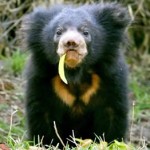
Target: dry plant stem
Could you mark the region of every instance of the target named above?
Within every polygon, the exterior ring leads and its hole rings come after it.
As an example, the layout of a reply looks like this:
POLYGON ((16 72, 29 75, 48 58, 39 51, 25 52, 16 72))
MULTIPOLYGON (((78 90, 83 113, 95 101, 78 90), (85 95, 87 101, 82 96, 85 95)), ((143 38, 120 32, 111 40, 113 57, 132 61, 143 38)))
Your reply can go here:
POLYGON ((135 11, 134 15, 135 17, 142 8, 144 1, 145 0, 141 0, 136 11, 135 11))
POLYGON ((63 146, 64 148, 65 146, 65 145, 63 141, 59 135, 56 125, 55 120, 54 123, 53 121, 54 125, 55 132, 60 141, 63 146))
POLYGON ((75 137, 74 130, 72 130, 72 138, 75 145, 78 146, 78 144, 76 142, 75 137))
POLYGON ((52 148, 55 150, 58 150, 59 144, 59 142, 56 146, 57 147, 52 148))
POLYGON ((67 140, 73 143, 73 145, 74 143, 77 148, 79 146, 76 141, 75 134, 74 136, 74 131, 72 129, 72 136, 69 137, 72 139, 68 139, 67 137, 67 140))
POLYGON ((16 110, 13 112, 12 112, 10 120, 10 126, 8 134, 8 136, 11 135, 12 125, 13 115, 18 111, 16 110))
POLYGON ((43 147, 43 143, 42 145, 44 137, 43 135, 41 139, 40 138, 38 135, 38 139, 39 143, 38 145, 39 149, 41 144, 43 147))
POLYGON ((135 113, 134 111, 135 109, 135 102, 133 101, 132 107, 133 105, 132 110, 132 117, 131 122, 130 135, 130 144, 132 140, 131 141, 132 137, 133 125, 135 113))
POLYGON ((21 18, 17 20, 16 21, 13 25, 12 25, 5 31, 1 37, 3 38, 3 37, 7 36, 9 32, 21 22, 22 18, 21 18))
POLYGON ((0 82, 2 91, 6 90, 5 89, 5 87, 3 82, 0 78, 0 82))

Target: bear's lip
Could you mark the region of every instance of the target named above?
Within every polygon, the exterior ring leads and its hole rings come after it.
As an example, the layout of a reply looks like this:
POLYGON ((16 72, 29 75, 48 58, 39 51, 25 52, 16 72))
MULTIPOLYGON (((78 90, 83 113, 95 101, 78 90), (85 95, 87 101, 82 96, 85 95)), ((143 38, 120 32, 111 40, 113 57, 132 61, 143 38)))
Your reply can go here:
POLYGON ((73 50, 67 50, 66 53, 65 64, 70 68, 75 68, 77 65, 78 67, 78 65, 80 61, 80 56, 78 52, 79 51, 73 50))
POLYGON ((77 49, 68 49, 64 52, 67 54, 69 52, 74 52, 78 54, 80 57, 82 54, 81 55, 77 49))
POLYGON ((66 52, 73 51, 79 52, 75 49, 67 49, 66 52))

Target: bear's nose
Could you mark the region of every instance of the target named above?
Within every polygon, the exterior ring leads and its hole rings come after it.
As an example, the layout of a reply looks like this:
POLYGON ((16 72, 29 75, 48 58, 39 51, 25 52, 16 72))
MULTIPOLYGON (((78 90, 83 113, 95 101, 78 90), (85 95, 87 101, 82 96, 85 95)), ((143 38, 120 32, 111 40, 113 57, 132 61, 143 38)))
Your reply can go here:
POLYGON ((74 40, 66 40, 68 41, 64 42, 64 45, 66 48, 73 49, 79 46, 79 44, 74 40))

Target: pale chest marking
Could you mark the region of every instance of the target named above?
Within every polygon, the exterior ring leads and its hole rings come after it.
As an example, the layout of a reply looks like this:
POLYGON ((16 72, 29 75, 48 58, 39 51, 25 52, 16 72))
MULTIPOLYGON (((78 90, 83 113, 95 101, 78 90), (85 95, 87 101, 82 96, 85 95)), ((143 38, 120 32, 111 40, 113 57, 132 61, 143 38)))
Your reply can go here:
MULTIPOLYGON (((61 77, 57 76, 53 79, 53 84, 54 90, 58 97, 67 105, 71 107, 74 103, 76 99, 76 95, 72 94, 69 89, 69 86, 63 83, 60 78, 61 77)), ((92 74, 92 80, 90 85, 88 85, 85 87, 81 85, 80 88, 86 88, 82 90, 84 90, 84 91, 80 96, 80 98, 85 105, 89 104, 90 101, 92 96, 97 92, 100 87, 100 79, 98 75, 94 74, 92 74)))

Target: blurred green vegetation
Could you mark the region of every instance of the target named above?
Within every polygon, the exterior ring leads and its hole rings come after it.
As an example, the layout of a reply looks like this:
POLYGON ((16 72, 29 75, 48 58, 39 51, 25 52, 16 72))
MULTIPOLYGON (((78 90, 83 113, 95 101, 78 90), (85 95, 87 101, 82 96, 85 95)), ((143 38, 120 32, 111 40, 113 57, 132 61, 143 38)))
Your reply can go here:
POLYGON ((26 60, 28 55, 27 53, 24 53, 19 50, 15 50, 17 51, 13 51, 11 55, 12 56, 6 56, 8 57, 1 56, 1 59, 5 62, 4 65, 4 70, 15 76, 17 76, 22 73, 23 69, 25 65, 26 60))
MULTIPOLYGON (((131 94, 130 95, 131 102, 135 103, 134 109, 135 113, 134 119, 138 123, 140 119, 141 113, 145 111, 147 116, 150 116, 150 0, 35 0, 37 1, 31 0, 11 0, 7 1, 3 0, 0 0, 0 22, 1 20, 0 27, 0 66, 2 61, 4 64, 4 70, 8 72, 12 75, 17 76, 21 73, 24 67, 25 62, 28 56, 28 54, 24 51, 21 48, 18 32, 22 18, 26 14, 32 11, 36 6, 41 5, 52 5, 56 3, 90 3, 104 1, 104 2, 117 1, 124 6, 128 8, 130 16, 133 20, 133 22, 129 28, 128 32, 129 34, 129 43, 127 48, 125 52, 127 63, 128 61, 130 74, 129 77, 131 94)), ((9 141, 8 140, 9 145, 16 145, 16 141, 12 139, 18 137, 22 137, 24 133, 24 121, 22 111, 21 114, 17 111, 16 116, 19 120, 19 124, 15 124, 11 125, 12 129, 11 129, 11 136, 9 136, 8 135, 9 141), (11 139, 9 138, 13 135, 13 138, 11 139)), ((0 118, 0 133, 0 142, 4 140, 8 134, 10 128, 10 124, 6 121, 0 118)), ((4 103, 0 105, 0 112, 4 111, 10 108, 10 106, 4 103)), ((2 74, 0 71, 0 77, 2 74)), ((2 94, 4 95, 5 90, 2 94)), ((20 143, 17 144, 20 146, 20 143)))

